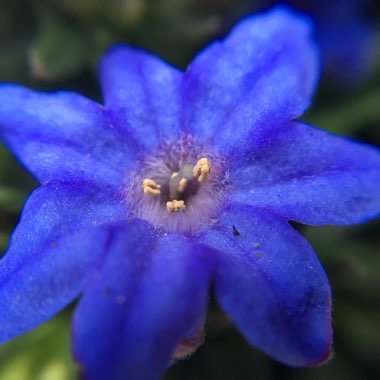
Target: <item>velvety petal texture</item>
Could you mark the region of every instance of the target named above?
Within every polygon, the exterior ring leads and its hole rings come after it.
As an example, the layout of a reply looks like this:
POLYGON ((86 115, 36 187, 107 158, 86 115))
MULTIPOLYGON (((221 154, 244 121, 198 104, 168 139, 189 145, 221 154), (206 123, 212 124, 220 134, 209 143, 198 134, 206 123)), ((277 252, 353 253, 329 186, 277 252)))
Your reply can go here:
POLYGON ((330 313, 331 305, 331 292, 326 275, 312 250, 305 240, 288 225, 287 221, 262 209, 233 205, 224 211, 215 227, 203 233, 200 238, 203 243, 217 251, 217 260, 215 280, 215 292, 216 298, 221 307, 229 316, 249 342, 276 359, 290 366, 305 366, 318 364, 329 358, 332 338, 330 313))
POLYGON ((178 119, 179 109, 178 90, 181 79, 181 72, 158 58, 142 51, 125 46, 116 46, 107 52, 100 63, 100 76, 106 105, 109 109, 119 126, 124 132, 131 143, 136 146, 149 151, 157 146, 162 139, 175 139, 178 135, 181 126, 178 119))
POLYGON ((87 189, 81 184, 66 186, 59 183, 52 183, 35 191, 26 204, 21 220, 12 237, 9 249, 0 263, 0 343, 10 339, 35 327, 52 316, 76 297, 83 289, 89 276, 93 273, 94 267, 102 256, 108 237, 107 232, 99 232, 94 226, 120 218, 120 210, 107 200, 106 204, 96 195, 96 189, 87 189))
POLYGON ((309 104, 311 95, 316 82, 318 71, 318 58, 311 39, 310 20, 294 16, 289 10, 280 7, 269 13, 256 15, 239 23, 224 41, 214 43, 209 47, 192 62, 185 75, 182 90, 183 115, 181 123, 184 129, 191 131, 198 137, 211 140, 222 154, 232 153, 239 155, 251 151, 252 147, 258 144, 274 131, 292 119, 301 115, 309 104))
POLYGON ((155 380, 163 374, 178 346, 198 334, 204 323, 209 287, 213 285, 217 301, 248 341, 274 358, 290 366, 306 366, 318 364, 328 359, 331 347, 331 292, 325 273, 309 245, 288 223, 289 219, 312 224, 346 224, 361 221, 380 213, 380 157, 377 149, 344 140, 294 121, 308 106, 318 73, 318 55, 314 48, 309 20, 280 6, 271 12, 250 17, 239 24, 227 38, 203 51, 183 73, 151 55, 130 47, 115 46, 106 53, 100 64, 100 70, 105 106, 68 92, 46 94, 11 85, 0 85, 0 137, 43 185, 28 200, 7 252, 0 262, 0 343, 36 327, 82 293, 73 317, 73 351, 86 380, 155 380), (161 221, 171 218, 171 228, 161 221))
POLYGON ((120 229, 116 230, 107 259, 77 307, 73 321, 74 349, 75 355, 83 367, 85 379, 140 380, 157 380, 171 361, 171 356, 177 344, 182 340, 189 337, 203 326, 208 292, 208 270, 194 246, 178 235, 168 235, 158 238, 152 227, 136 219, 127 225, 127 230, 120 229))
POLYGON ((127 141, 122 139, 111 121, 109 116, 100 105, 80 95, 68 92, 44 93, 30 90, 21 86, 1 84, 0 89, 0 137, 11 149, 14 153, 42 183, 58 178, 62 180, 67 179, 74 180, 83 179, 113 185, 120 182, 123 174, 130 168, 132 155, 127 141))
POLYGON ((231 182, 235 185, 228 198, 233 201, 260 207, 264 207, 284 217, 304 223, 316 225, 327 224, 349 224, 361 222, 380 213, 380 149, 357 143, 299 123, 290 123, 284 132, 266 141, 266 143, 253 149, 249 158, 245 161, 237 161, 231 171, 231 182))

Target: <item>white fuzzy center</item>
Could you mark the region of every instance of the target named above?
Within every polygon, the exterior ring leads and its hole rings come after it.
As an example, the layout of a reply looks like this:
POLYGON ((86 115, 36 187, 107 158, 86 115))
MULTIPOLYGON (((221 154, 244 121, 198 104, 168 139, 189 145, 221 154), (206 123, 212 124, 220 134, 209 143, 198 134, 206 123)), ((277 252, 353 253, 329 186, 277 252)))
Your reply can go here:
POLYGON ((128 201, 132 207, 132 216, 147 220, 157 228, 170 232, 176 232, 184 234, 191 234, 213 223, 219 211, 223 191, 226 185, 227 174, 225 165, 220 157, 213 152, 200 145, 190 136, 173 142, 166 142, 156 154, 145 158, 130 182, 126 196, 128 201))

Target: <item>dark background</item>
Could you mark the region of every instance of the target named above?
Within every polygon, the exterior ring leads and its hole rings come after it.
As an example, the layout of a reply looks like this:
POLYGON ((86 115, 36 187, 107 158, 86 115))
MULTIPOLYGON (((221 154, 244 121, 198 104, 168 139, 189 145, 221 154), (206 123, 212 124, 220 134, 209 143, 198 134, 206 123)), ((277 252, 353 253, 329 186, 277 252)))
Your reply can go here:
MULTIPOLYGON (((126 42, 153 52, 183 69, 199 49, 215 38, 226 34, 230 27, 240 19, 254 11, 265 8, 276 1, 199 0, 0 0, 0 81, 15 82, 46 90, 63 88, 80 92, 92 98, 101 100, 96 77, 96 63, 102 51, 114 42, 126 42)), ((329 276, 333 290, 333 313, 335 336, 335 356, 327 365, 309 369, 293 369, 281 365, 247 344, 211 301, 205 344, 189 359, 177 363, 167 372, 167 379, 208 379, 227 380, 234 379, 293 380, 312 379, 335 380, 380 379, 380 222, 373 221, 363 225, 345 228, 329 227, 316 228, 297 226, 315 249, 329 276)), ((287 1, 313 16, 316 22, 316 38, 323 48, 323 65, 322 78, 313 105, 303 119, 330 131, 380 146, 380 13, 375 1, 321 1, 287 1)), ((75 379, 77 371, 70 355, 70 306, 59 315, 39 328, 0 347, 0 380, 62 380, 75 379)), ((19 212, 28 193, 38 185, 11 156, 4 147, 0 145, 0 253, 6 249, 8 238, 18 219, 19 212)))

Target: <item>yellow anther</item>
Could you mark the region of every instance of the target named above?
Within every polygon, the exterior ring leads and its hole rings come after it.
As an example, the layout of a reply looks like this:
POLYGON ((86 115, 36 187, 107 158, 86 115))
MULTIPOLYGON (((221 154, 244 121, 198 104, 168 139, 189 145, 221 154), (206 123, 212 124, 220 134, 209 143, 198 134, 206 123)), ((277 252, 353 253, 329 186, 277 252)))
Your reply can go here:
POLYGON ((179 193, 181 193, 185 190, 187 183, 188 182, 186 178, 182 178, 179 182, 177 189, 179 193))
POLYGON ((198 178, 198 181, 201 182, 207 179, 211 169, 209 160, 206 158, 201 158, 201 160, 200 158, 195 166, 194 165, 193 171, 193 175, 198 178))
POLYGON ((171 201, 166 203, 167 211, 170 213, 178 212, 180 211, 184 211, 186 207, 184 201, 180 200, 179 201, 175 200, 171 201))
POLYGON ((156 196, 160 195, 160 191, 161 185, 157 184, 154 180, 148 179, 144 179, 142 186, 141 186, 145 194, 151 196, 156 196))

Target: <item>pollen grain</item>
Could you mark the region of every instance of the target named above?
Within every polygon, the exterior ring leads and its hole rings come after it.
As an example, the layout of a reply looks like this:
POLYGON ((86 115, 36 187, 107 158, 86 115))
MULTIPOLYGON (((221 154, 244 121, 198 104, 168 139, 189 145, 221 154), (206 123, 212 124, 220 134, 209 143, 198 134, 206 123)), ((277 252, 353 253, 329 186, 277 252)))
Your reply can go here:
POLYGON ((194 167, 193 170, 193 175, 197 178, 199 182, 203 182, 207 179, 209 175, 211 170, 211 166, 209 160, 206 158, 201 158, 194 167))
POLYGON ((144 179, 142 186, 141 186, 144 192, 144 194, 155 197, 160 195, 161 191, 160 192, 161 185, 157 184, 154 180, 150 179, 144 179))
POLYGON ((186 208, 185 204, 183 200, 174 200, 166 203, 166 207, 168 212, 171 213, 182 211, 184 211, 186 208))

